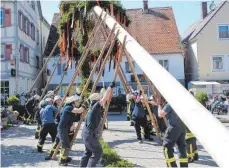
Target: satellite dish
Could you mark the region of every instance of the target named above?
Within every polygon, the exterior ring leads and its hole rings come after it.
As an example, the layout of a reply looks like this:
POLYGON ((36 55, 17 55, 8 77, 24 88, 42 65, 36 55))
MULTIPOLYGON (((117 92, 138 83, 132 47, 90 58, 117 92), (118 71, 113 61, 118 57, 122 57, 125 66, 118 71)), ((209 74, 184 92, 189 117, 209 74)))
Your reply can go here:
POLYGON ((209 7, 211 11, 214 11, 216 7, 216 4, 215 6, 214 2, 213 0, 209 7))

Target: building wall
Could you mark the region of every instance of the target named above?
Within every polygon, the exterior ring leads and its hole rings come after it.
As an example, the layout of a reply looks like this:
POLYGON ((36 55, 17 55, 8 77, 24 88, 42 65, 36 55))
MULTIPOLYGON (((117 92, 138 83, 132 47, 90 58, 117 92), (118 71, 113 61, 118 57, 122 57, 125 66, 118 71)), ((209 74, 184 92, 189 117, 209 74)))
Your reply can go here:
POLYGON ((199 80, 229 80, 229 39, 225 40, 222 40, 218 39, 218 25, 221 24, 225 24, 229 25, 229 3, 227 2, 221 9, 213 18, 201 32, 197 37, 198 45, 197 47, 199 64, 199 80), (223 70, 218 71, 214 71, 213 68, 212 56, 214 56, 215 55, 222 55, 223 57, 223 70))
MULTIPOLYGON (((40 17, 36 1, 34 10, 28 2, 29 1, 1 1, 1 9, 10 9, 11 17, 10 16, 11 25, 7 27, 1 27, 1 45, 11 45, 10 54, 10 59, 1 59, 1 77, 2 81, 9 81, 10 84, 9 89, 9 96, 16 95, 14 94, 28 91, 31 87, 36 76, 40 70, 37 66, 38 58, 37 60, 37 56, 41 62, 41 38, 40 17), (34 24, 35 28, 35 40, 32 40, 31 37, 21 30, 18 25, 18 11, 22 11, 23 15, 27 17, 30 22, 34 24), (29 60, 27 63, 21 60, 20 48, 21 45, 28 48, 29 54, 29 60), (11 69, 15 69, 17 74, 15 78, 11 76, 11 69), (36 33, 38 29, 39 34, 36 33), (39 41, 36 40, 39 39, 39 41)), ((44 36, 46 36, 46 41, 48 36, 47 30, 45 30, 44 36)), ((39 87, 39 82, 38 84, 34 87, 39 87)))

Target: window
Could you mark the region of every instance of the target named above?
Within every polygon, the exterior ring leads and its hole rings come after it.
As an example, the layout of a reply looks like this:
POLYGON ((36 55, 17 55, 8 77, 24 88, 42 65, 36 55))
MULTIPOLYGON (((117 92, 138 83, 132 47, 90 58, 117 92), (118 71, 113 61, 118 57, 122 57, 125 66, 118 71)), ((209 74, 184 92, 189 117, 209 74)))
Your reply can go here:
POLYGON ((31 6, 35 11, 35 2, 32 0, 31 2, 31 6))
POLYGON ((0 17, 1 27, 5 26, 4 25, 4 10, 2 8, 0 11, 0 17))
POLYGON ((222 25, 218 26, 219 35, 219 39, 229 39, 229 25, 222 25))
POLYGON ((168 60, 159 60, 159 64, 164 67, 168 72, 169 69, 168 64, 168 60))
POLYGON ((32 22, 31 24, 31 32, 30 36, 34 41, 35 39, 35 28, 32 22))
POLYGON ((58 68, 57 75, 61 75, 61 64, 58 64, 57 70, 58 68))
POLYGON ((1 44, 1 59, 5 59, 5 45, 1 44))
MULTIPOLYGON (((131 73, 131 69, 129 63, 127 62, 125 62, 125 72, 127 73, 131 73)), ((135 62, 134 61, 132 62, 134 67, 135 67, 135 62)))
POLYGON ((36 68, 39 68, 39 56, 36 56, 36 68))
POLYGON ((6 101, 9 96, 9 81, 5 81, 1 80, 1 104, 6 104, 6 101))
POLYGON ((213 70, 223 70, 223 56, 213 56, 212 60, 213 58, 213 70))
POLYGON ((28 19, 27 18, 26 29, 26 33, 29 37, 30 35, 30 23, 28 19))
POLYGON ((39 44, 39 30, 37 28, 36 35, 36 40, 38 46, 39 44))
POLYGON ((26 17, 24 15, 22 18, 22 32, 23 30, 26 34, 26 17))
POLYGON ((24 61, 27 63, 29 63, 29 50, 26 46, 24 49, 24 61))

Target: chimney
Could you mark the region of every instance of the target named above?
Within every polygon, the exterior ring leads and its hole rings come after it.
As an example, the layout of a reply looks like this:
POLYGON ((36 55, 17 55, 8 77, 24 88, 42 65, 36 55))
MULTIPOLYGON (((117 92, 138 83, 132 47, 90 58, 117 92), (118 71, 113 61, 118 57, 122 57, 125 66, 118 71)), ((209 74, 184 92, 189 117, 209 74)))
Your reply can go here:
POLYGON ((143 0, 143 9, 144 13, 147 13, 148 11, 148 0, 143 0))
POLYGON ((208 14, 207 6, 207 2, 202 2, 202 6, 201 4, 202 8, 202 19, 204 19, 208 14))

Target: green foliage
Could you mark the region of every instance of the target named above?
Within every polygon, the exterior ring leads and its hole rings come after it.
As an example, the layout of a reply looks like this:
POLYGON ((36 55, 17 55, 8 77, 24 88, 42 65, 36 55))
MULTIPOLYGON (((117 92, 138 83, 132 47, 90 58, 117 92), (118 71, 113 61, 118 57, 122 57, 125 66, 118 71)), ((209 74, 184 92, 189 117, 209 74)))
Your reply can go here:
POLYGON ((10 105, 15 105, 19 103, 20 99, 19 100, 16 96, 12 96, 7 99, 7 103, 10 105))
POLYGON ((118 161, 115 163, 110 164, 105 167, 134 167, 134 165, 126 160, 121 160, 119 161, 118 161))
POLYGON ((196 96, 195 94, 196 99, 203 105, 205 106, 205 104, 208 100, 208 98, 207 94, 203 92, 199 92, 199 94, 198 92, 196 96))
POLYGON ((103 166, 108 167, 134 167, 134 165, 126 160, 121 159, 120 156, 118 156, 117 152, 111 149, 107 143, 103 141, 103 139, 100 140, 100 141, 102 145, 103 150, 103 154, 101 162, 103 166))

